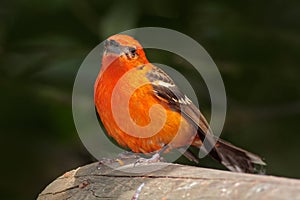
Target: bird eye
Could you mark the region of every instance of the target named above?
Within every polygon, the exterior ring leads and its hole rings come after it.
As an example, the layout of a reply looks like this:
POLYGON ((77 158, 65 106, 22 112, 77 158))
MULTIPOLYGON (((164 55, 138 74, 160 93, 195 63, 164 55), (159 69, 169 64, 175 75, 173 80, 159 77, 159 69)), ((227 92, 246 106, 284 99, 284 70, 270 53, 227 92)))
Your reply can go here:
POLYGON ((131 54, 134 55, 136 54, 136 50, 137 49, 133 48, 131 49, 130 50, 131 54))
POLYGON ((128 53, 126 55, 129 59, 133 59, 137 57, 138 56, 136 48, 132 47, 128 47, 128 53))

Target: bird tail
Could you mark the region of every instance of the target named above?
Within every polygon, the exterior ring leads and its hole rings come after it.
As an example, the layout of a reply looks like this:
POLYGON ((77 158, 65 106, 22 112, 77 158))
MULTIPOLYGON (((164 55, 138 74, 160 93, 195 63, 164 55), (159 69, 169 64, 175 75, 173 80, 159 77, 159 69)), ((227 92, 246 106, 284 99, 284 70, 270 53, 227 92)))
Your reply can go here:
POLYGON ((259 156, 249 152, 245 150, 235 146, 223 140, 219 139, 215 145, 209 153, 209 155, 213 158, 218 161, 227 168, 232 171, 238 172, 251 173, 261 174, 265 174, 265 168, 266 164, 259 156))

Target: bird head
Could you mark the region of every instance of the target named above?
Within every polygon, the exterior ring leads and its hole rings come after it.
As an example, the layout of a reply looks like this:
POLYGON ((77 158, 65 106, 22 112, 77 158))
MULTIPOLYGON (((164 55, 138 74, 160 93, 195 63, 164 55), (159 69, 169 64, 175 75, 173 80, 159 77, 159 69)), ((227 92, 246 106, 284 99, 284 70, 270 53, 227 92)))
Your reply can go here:
POLYGON ((139 42, 133 38, 127 35, 125 35, 118 34, 110 37, 104 42, 104 51, 102 63, 103 65, 111 63, 115 63, 120 67, 125 67, 129 69, 143 65, 149 63, 145 55, 143 48, 139 42))

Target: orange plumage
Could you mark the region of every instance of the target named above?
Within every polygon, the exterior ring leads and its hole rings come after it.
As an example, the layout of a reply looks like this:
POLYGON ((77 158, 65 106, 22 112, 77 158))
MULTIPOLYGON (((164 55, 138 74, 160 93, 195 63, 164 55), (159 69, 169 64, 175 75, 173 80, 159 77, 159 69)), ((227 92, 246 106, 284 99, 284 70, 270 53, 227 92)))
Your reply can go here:
MULTIPOLYGON (((101 69, 96 81, 94 96, 96 108, 101 120, 109 135, 115 139, 120 146, 129 148, 134 152, 151 153, 159 150, 167 144, 169 149, 182 147, 191 144, 198 147, 202 145, 203 136, 209 134, 212 140, 214 138, 209 131, 209 127, 207 122, 200 112, 184 94, 183 95, 170 78, 163 71, 149 63, 141 45, 136 40, 129 36, 123 35, 113 35, 105 43, 105 51, 103 55, 101 69), (133 126, 128 125, 129 117, 138 127, 145 127, 151 125, 147 131, 136 131, 133 126), (128 109, 124 105, 124 101, 130 96, 128 109), (152 122, 149 114, 151 109, 154 116, 152 122), (112 107, 116 107, 118 114, 114 114, 112 107), (160 105, 160 108, 154 109, 154 105, 160 105), (157 127, 164 120, 162 128, 157 127), (129 108, 129 116, 124 115, 129 108), (149 132, 157 130, 152 136, 149 132), (123 83, 117 88, 120 80, 123 83), (179 110, 181 105, 184 111, 179 110), (128 128, 125 132, 123 127, 128 128)), ((249 172, 253 172, 254 168, 252 163, 264 164, 259 157, 223 141, 219 140, 213 149, 211 156, 219 161, 231 170, 249 172), (240 163, 233 163, 224 156, 225 152, 229 156, 241 156, 240 163)))

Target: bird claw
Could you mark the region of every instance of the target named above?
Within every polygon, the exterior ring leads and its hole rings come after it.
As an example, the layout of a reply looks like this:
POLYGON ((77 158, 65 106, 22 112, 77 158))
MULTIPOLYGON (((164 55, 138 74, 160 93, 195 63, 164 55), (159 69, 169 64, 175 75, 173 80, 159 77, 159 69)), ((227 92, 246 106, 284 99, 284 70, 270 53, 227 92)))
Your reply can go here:
POLYGON ((131 152, 129 151, 125 151, 119 154, 118 155, 117 157, 121 159, 137 159, 142 157, 137 153, 131 152))
POLYGON ((135 163, 137 159, 138 160, 143 158, 137 153, 126 151, 124 151, 116 156, 116 158, 106 158, 104 157, 100 160, 99 161, 97 165, 97 169, 100 169, 104 166, 102 165, 106 165, 110 166, 115 165, 115 163, 119 164, 121 166, 132 163, 135 163))
POLYGON ((136 161, 134 164, 135 167, 137 164, 144 164, 142 163, 146 164, 153 163, 162 162, 164 161, 163 157, 161 157, 159 153, 154 154, 151 158, 140 158, 137 160, 136 161))

